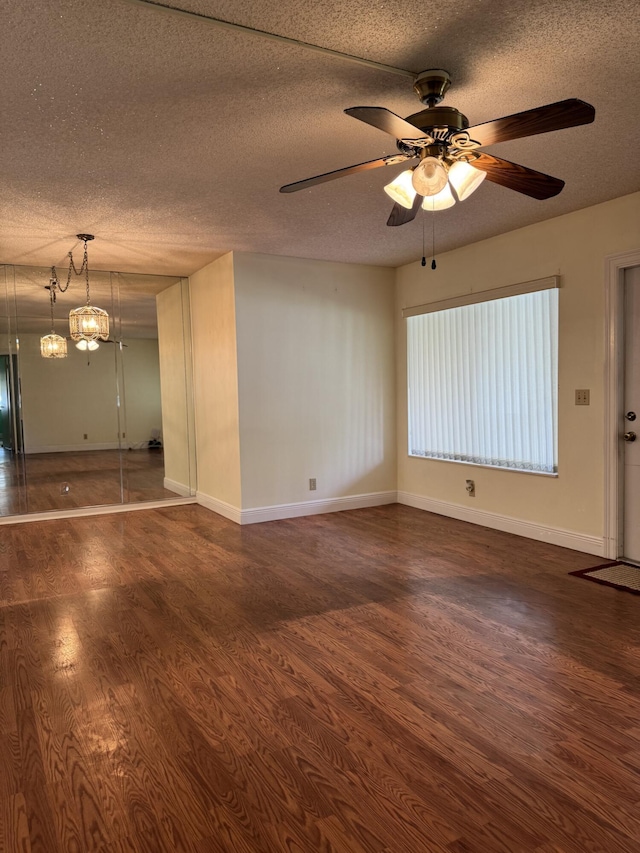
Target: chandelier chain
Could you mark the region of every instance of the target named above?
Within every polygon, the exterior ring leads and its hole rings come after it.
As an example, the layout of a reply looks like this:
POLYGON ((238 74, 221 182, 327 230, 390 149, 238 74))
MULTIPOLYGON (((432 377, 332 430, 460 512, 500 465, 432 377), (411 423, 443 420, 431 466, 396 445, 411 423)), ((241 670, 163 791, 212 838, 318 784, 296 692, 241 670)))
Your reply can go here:
POLYGON ((50 289, 50 304, 51 322, 51 326, 52 334, 56 333, 55 332, 54 321, 54 309, 55 295, 55 291, 52 286, 50 289))
POLYGON ((63 293, 67 291, 70 285, 72 272, 77 276, 85 274, 87 299, 87 306, 90 302, 89 291, 89 275, 88 260, 87 239, 83 239, 84 244, 83 261, 79 269, 76 268, 72 251, 68 251, 69 265, 66 284, 62 286, 58 278, 55 265, 52 268, 52 274, 50 284, 50 290, 53 295, 53 299, 54 303, 56 291, 63 293))
POLYGON ((84 243, 83 262, 79 270, 76 268, 73 257, 72 251, 68 252, 70 262, 69 269, 68 278, 66 287, 68 288, 72 270, 76 276, 80 276, 83 272, 85 273, 86 291, 86 304, 90 305, 89 280, 88 255, 87 241, 85 238, 84 243))
POLYGON ((87 244, 86 238, 84 241, 84 247, 83 266, 85 270, 86 288, 86 300, 88 306, 90 303, 89 280, 88 255, 87 244))

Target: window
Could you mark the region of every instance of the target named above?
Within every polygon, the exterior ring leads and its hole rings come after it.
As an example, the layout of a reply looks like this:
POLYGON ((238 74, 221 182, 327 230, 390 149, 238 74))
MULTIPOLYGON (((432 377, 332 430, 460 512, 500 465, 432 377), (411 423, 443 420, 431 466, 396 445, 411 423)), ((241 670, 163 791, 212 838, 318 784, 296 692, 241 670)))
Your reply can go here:
POLYGON ((527 284, 406 310, 407 323, 409 455, 551 474, 557 471, 557 370, 558 302, 557 277, 527 284))

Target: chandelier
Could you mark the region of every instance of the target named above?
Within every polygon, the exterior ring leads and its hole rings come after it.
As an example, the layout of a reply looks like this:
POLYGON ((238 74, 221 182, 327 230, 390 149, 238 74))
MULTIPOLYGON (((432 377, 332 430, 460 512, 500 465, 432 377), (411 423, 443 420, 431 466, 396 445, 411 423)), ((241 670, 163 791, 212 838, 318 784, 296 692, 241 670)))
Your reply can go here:
POLYGON ((84 270, 86 283, 86 304, 69 312, 70 336, 75 341, 94 341, 98 339, 107 340, 109 336, 109 317, 107 312, 100 308, 91 305, 90 296, 89 273, 87 242, 94 239, 93 235, 83 234, 76 235, 84 244, 83 262, 80 270, 76 270, 71 251, 69 254, 70 263, 69 272, 69 279, 72 270, 77 275, 81 275, 84 270))
POLYGON ((47 288, 49 290, 51 318, 51 334, 41 337, 40 342, 40 350, 42 358, 65 358, 67 355, 67 342, 65 338, 55 333, 54 322, 54 304, 56 300, 56 284, 54 283, 57 279, 55 275, 55 268, 52 268, 52 277, 47 288))
POLYGON ((70 335, 72 340, 85 343, 79 348, 94 350, 99 346, 95 343, 98 339, 107 340, 109 336, 109 317, 107 312, 100 308, 91 305, 90 294, 88 256, 87 243, 95 238, 91 234, 77 234, 77 238, 83 242, 84 248, 82 265, 77 269, 74 262, 72 250, 68 252, 69 264, 66 284, 63 286, 58 279, 55 265, 52 269, 52 276, 48 288, 53 295, 53 302, 55 302, 55 292, 65 293, 70 284, 72 272, 78 276, 84 273, 86 284, 86 304, 69 312, 70 335), (94 346, 88 346, 88 342, 93 342, 94 346))

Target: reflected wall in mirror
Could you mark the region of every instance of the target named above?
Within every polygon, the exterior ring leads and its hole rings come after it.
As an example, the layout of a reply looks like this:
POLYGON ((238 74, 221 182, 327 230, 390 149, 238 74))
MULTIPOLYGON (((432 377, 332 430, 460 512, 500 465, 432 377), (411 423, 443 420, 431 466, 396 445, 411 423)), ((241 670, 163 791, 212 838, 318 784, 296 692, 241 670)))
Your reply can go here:
POLYGON ((0 303, 0 514, 4 516, 146 501, 173 500, 195 495, 195 462, 191 387, 188 282, 174 277, 90 271, 91 303, 108 311, 110 318, 110 340, 98 342, 97 349, 79 349, 69 336, 69 311, 85 303, 83 280, 73 280, 67 292, 57 294, 52 331, 49 292, 50 268, 4 265, 0 277, 4 290, 0 303), (39 338, 53 332, 68 339, 66 358, 42 358, 39 338))

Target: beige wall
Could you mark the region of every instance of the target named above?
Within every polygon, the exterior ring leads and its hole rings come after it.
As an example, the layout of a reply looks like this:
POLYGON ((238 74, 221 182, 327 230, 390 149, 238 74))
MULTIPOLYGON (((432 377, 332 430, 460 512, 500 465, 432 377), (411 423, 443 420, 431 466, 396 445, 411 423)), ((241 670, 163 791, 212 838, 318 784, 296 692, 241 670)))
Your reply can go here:
POLYGON ((139 339, 129 338, 123 348, 122 357, 123 380, 122 385, 122 398, 124 402, 124 412, 122 428, 126 434, 123 440, 123 447, 137 447, 148 442, 153 430, 162 430, 161 392, 158 343, 157 339, 139 339))
POLYGON ((240 452, 235 312, 233 255, 227 254, 207 266, 190 277, 190 290, 193 355, 196 449, 198 473, 198 492, 237 508, 241 507, 240 452))
POLYGON ((116 360, 114 345, 104 344, 94 353, 82 353, 69 341, 68 346, 68 357, 63 359, 43 359, 40 354, 40 335, 27 334, 20 337, 19 364, 25 453, 55 450, 91 449, 97 447, 118 447, 116 360))
POLYGON ((394 273, 392 269, 253 254, 235 254, 234 259, 236 299, 243 509, 396 490, 395 446, 394 306, 394 273), (311 477, 317 478, 317 491, 308 490, 311 477))
POLYGON ((515 231, 439 256, 437 272, 416 263, 397 269, 398 488, 402 492, 465 506, 599 538, 603 532, 604 398, 604 268, 606 256, 640 248, 640 193, 628 196, 515 231), (559 477, 552 478, 407 457, 405 321, 401 320, 401 310, 405 307, 557 274, 561 275, 559 334, 559 477), (585 388, 592 390, 590 407, 574 406, 574 389, 585 388), (466 498, 465 478, 472 477, 476 484, 476 499, 466 498))
MULTIPOLYGON (((19 356, 25 452, 40 452, 48 450, 71 450, 118 446, 116 355, 115 344, 101 343, 99 349, 92 353, 81 352, 69 341, 67 358, 61 359, 43 359, 40 354, 40 335, 21 335, 19 356)), ((120 429, 127 433, 122 445, 133 447, 149 440, 152 428, 161 429, 160 392, 157 340, 129 340, 123 354, 124 384, 120 375, 122 399, 126 408, 120 429)))
POLYGON ((192 405, 191 329, 189 315, 189 287, 186 279, 156 295, 158 326, 158 341, 162 406, 162 426, 166 487, 176 489, 182 494, 193 494, 195 489, 195 441, 192 405))

